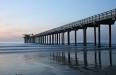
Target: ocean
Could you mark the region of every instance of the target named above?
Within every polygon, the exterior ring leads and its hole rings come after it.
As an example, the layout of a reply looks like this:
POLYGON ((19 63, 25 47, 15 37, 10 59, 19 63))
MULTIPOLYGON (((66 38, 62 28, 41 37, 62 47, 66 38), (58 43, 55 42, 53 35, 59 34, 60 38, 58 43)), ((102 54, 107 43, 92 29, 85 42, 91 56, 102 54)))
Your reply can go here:
POLYGON ((77 44, 77 46, 74 46, 74 44, 68 45, 42 45, 30 43, 31 44, 19 43, 0 43, 0 75, 99 75, 116 75, 116 53, 116 46, 114 43, 112 47, 113 48, 109 48, 107 44, 102 44, 101 48, 96 47, 91 43, 88 44, 87 47, 84 47, 82 43, 77 44))

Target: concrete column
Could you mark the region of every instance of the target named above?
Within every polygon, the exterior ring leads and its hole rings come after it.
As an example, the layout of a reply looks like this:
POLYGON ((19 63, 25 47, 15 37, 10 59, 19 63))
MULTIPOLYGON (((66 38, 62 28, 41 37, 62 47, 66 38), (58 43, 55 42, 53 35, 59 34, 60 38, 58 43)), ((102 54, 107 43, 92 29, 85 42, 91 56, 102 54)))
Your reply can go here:
POLYGON ((40 44, 42 44, 42 37, 40 35, 40 44))
POLYGON ((29 36, 29 43, 31 43, 31 38, 29 36))
POLYGON ((43 36, 44 42, 43 44, 45 44, 45 39, 46 41, 45 36, 46 35, 43 36))
POLYGON ((64 45, 64 32, 62 32, 62 45, 64 45))
POLYGON ((56 35, 57 39, 57 40, 56 42, 58 46, 58 32, 56 35))
POLYGON ((77 44, 77 30, 76 29, 74 30, 75 34, 75 47, 77 44))
POLYGON ((45 44, 48 44, 46 43, 47 41, 46 42, 47 38, 46 40, 47 35, 45 35, 45 44))
POLYGON ((24 38, 24 43, 27 43, 26 38, 24 38))
POLYGON ((40 43, 39 40, 40 41, 39 37, 35 37, 38 39, 34 41, 38 41, 36 43, 40 44, 38 43, 40 43))
POLYGON ((54 34, 52 34, 52 44, 54 44, 54 34))
POLYGON ((60 43, 60 32, 59 34, 59 45, 60 43))
POLYGON ((41 36, 42 40, 42 45, 43 43, 43 36, 41 36))
POLYGON ((31 43, 31 36, 29 39, 29 43, 31 43))
POLYGON ((86 38, 86 32, 87 28, 84 28, 83 31, 83 42, 84 46, 87 46, 87 38, 86 40, 87 36, 86 38))
POLYGON ((67 32, 67 37, 68 45, 70 45, 70 31, 67 32))
POLYGON ((40 40, 40 35, 39 38, 39 45, 41 41, 40 40))
POLYGON ((42 36, 42 44, 44 44, 44 36, 42 36))
POLYGON ((42 36, 44 37, 44 45, 46 42, 46 35, 42 36))
POLYGON ((42 40, 40 35, 40 44, 42 44, 42 40))
POLYGON ((43 40, 42 37, 41 35, 41 37, 41 45, 43 40))
POLYGON ((42 43, 42 35, 41 37, 41 45, 42 43))
POLYGON ((45 44, 47 44, 47 35, 45 35, 45 44))
POLYGON ((111 42, 111 24, 109 24, 109 47, 112 47, 111 42))
POLYGON ((101 37, 100 34, 101 36, 100 31, 101 33, 100 28, 100 24, 98 27, 98 47, 101 47, 101 37))
POLYGON ((35 43, 38 43, 39 45, 40 41, 39 37, 35 37, 38 39, 34 41, 38 41, 35 43))
POLYGON ((94 27, 94 46, 96 46, 96 27, 94 27))
POLYGON ((51 33, 49 36, 49 43, 51 46, 51 33))
POLYGON ((55 39, 54 38, 55 41, 54 43, 56 44, 56 34, 54 34, 55 36, 54 35, 55 39))
MULTIPOLYGON (((101 46, 101 36, 100 31, 101 33, 100 28, 100 24, 98 27, 98 47, 100 48, 101 46)), ((99 63, 99 67, 101 67, 101 51, 99 48, 98 53, 99 63)))
POLYGON ((47 39, 46 38, 47 41, 47 45, 48 43, 48 34, 46 37, 47 39))
POLYGON ((33 43, 35 43, 35 37, 33 37, 33 43))
POLYGON ((43 44, 45 44, 45 34, 43 37, 43 44))
POLYGON ((43 35, 42 37, 42 45, 43 43, 43 35))

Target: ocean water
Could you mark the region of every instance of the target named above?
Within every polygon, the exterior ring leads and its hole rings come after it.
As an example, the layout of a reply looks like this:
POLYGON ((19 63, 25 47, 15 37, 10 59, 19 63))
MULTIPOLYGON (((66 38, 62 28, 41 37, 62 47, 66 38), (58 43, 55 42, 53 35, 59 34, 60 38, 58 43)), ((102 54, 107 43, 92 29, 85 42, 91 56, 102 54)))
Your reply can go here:
POLYGON ((94 47, 93 44, 88 44, 88 46, 87 47, 83 47, 81 43, 77 46, 71 45, 72 46, 64 45, 45 45, 33 44, 15 43, 0 43, 0 75, 95 75, 99 74, 104 75, 116 75, 116 73, 113 71, 116 71, 116 67, 115 69, 116 63, 116 47, 114 44, 112 48, 110 48, 106 45, 108 44, 102 44, 102 48, 94 47), (108 73, 105 72, 107 71, 108 73))

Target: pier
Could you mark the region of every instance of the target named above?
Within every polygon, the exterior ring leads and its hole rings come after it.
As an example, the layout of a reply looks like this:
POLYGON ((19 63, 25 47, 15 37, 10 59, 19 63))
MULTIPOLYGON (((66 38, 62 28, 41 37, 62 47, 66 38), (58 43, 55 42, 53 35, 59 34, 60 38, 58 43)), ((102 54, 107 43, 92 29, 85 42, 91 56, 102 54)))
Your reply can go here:
POLYGON ((108 31, 109 35, 109 47, 113 46, 112 45, 111 40, 112 40, 111 38, 112 34, 111 36, 111 29, 112 31, 111 26, 115 23, 116 19, 116 9, 113 9, 108 11, 92 16, 88 17, 84 19, 73 22, 59 27, 51 29, 52 30, 48 30, 44 32, 38 33, 40 34, 30 35, 26 34, 24 37, 25 43, 32 43, 45 44, 52 45, 57 44, 55 45, 62 44, 62 45, 65 44, 64 39, 65 38, 64 33, 67 33, 67 44, 70 45, 70 37, 71 39, 70 32, 73 31, 74 31, 75 36, 74 34, 75 40, 74 40, 75 42, 75 46, 76 46, 78 42, 77 37, 77 31, 79 30, 83 30, 83 46, 87 46, 87 28, 91 27, 94 28, 94 45, 100 47, 101 45, 101 27, 99 26, 103 25, 107 25, 109 27, 108 31), (96 30, 98 31, 98 36, 95 34, 97 33, 96 30), (98 38, 98 42, 97 40, 96 38, 98 38))
POLYGON ((89 63, 88 62, 88 51, 90 50, 94 51, 94 63, 95 67, 98 67, 98 65, 101 69, 102 63, 102 56, 101 51, 104 50, 108 50, 109 52, 109 65, 112 66, 112 35, 112 25, 115 23, 116 19, 116 9, 113 9, 108 11, 92 16, 88 17, 84 19, 67 24, 59 27, 48 30, 44 32, 42 32, 38 34, 32 35, 26 34, 24 37, 25 43, 35 43, 39 44, 46 45, 50 46, 55 45, 55 47, 59 46, 60 49, 62 48, 63 44, 64 46, 63 50, 61 50, 55 51, 57 50, 51 51, 54 52, 49 55, 53 57, 53 60, 57 61, 62 60, 63 62, 67 62, 68 65, 74 65, 74 63, 75 62, 76 66, 78 63, 78 55, 79 51, 82 51, 83 59, 83 63, 84 67, 88 67, 89 63), (108 27, 108 31, 107 31, 109 35, 108 37, 109 39, 108 47, 104 48, 101 47, 101 29, 102 31, 101 25, 107 25, 108 27), (92 48, 88 47, 87 36, 87 29, 90 27, 94 29, 93 34, 94 32, 94 37, 93 44, 92 48), (83 34, 82 32, 83 38, 83 42, 81 46, 78 43, 78 39, 77 41, 78 33, 77 35, 78 30, 82 30, 83 34), (73 47, 71 47, 71 43, 70 39, 73 37, 74 37, 74 43, 73 47), (74 36, 72 36, 71 38, 70 32, 73 31, 74 31, 74 36), (72 55, 74 55, 72 58, 71 54, 73 52, 74 54, 72 55), (74 62, 73 61, 72 59, 74 56, 74 62), (65 38, 66 36, 67 38, 66 40, 65 38), (67 40, 67 44, 65 41, 67 40), (82 46, 83 44, 83 48, 82 46), (60 47, 61 45, 61 48, 60 47))

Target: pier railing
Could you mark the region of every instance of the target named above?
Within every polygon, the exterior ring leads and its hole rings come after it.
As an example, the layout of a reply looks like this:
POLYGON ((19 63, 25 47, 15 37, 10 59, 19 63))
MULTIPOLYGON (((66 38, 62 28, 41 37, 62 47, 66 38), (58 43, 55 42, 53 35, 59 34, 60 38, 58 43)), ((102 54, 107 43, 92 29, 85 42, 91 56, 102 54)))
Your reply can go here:
POLYGON ((101 13, 90 17, 88 17, 84 19, 70 23, 56 28, 43 32, 35 35, 36 36, 45 35, 57 32, 64 31, 69 30, 67 29, 77 28, 78 30, 78 27, 83 27, 84 25, 93 24, 94 26, 94 23, 106 20, 110 19, 115 20, 116 20, 116 9, 112 9, 112 10, 101 13))

